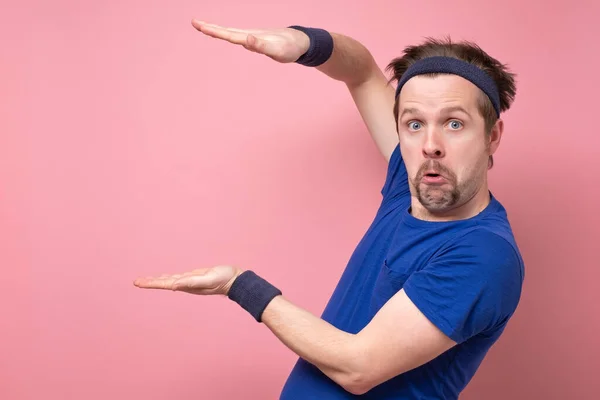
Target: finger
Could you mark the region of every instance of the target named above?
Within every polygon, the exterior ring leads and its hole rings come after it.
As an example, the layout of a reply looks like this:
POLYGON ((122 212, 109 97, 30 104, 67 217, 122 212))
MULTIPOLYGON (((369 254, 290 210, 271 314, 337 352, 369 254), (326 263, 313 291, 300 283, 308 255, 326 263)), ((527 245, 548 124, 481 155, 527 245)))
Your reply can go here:
POLYGON ((217 27, 203 26, 201 32, 208 36, 219 39, 224 40, 233 44, 243 45, 246 44, 248 34, 241 32, 235 32, 229 31, 223 28, 217 27))
POLYGON ((247 40, 247 44, 245 47, 249 50, 259 53, 265 53, 267 49, 267 43, 265 40, 261 40, 259 39, 255 36, 251 34, 249 34, 247 40))
POLYGON ((207 273, 209 269, 205 268, 200 268, 202 269, 196 269, 192 271, 181 274, 180 277, 187 277, 197 275, 203 275, 207 273))
POLYGON ((172 278, 177 279, 181 277, 183 275, 181 274, 163 274, 159 276, 155 279, 167 279, 172 278))
POLYGON ((225 40, 235 44, 241 45, 250 50, 257 50, 248 47, 248 41, 249 35, 257 35, 266 33, 262 30, 254 29, 243 29, 224 27, 215 24, 203 23, 193 25, 203 33, 214 38, 225 40))
POLYGON ((169 277, 163 278, 147 277, 145 278, 139 278, 134 281, 134 285, 141 288, 171 290, 174 282, 178 279, 177 278, 169 277))
POLYGON ((243 44, 243 47, 248 50, 256 53, 270 55, 268 56, 272 56, 268 53, 271 52, 270 45, 269 41, 264 39, 260 39, 253 35, 249 34, 246 41, 246 44, 243 44))
POLYGON ((190 290, 197 291, 207 289, 211 289, 214 285, 214 278, 211 274, 207 274, 199 275, 196 274, 194 275, 183 276, 175 280, 172 284, 172 289, 175 290, 185 291, 190 290))
POLYGON ((252 33, 258 33, 263 31, 259 29, 242 29, 238 28, 226 27, 215 24, 202 21, 196 19, 192 19, 192 24, 196 29, 201 30, 205 27, 220 29, 226 30, 232 32, 249 34, 252 33))
POLYGON ((176 291, 181 292, 187 293, 195 295, 211 295, 215 294, 215 293, 214 289, 196 289, 181 287, 176 289, 176 291))
POLYGON ((216 37, 224 39, 234 33, 241 34, 249 34, 243 30, 239 29, 231 29, 214 24, 207 23, 202 21, 197 21, 193 20, 192 24, 196 29, 210 36, 216 37))
POLYGON ((207 24, 207 27, 208 26, 225 30, 236 33, 253 34, 257 34, 263 32, 262 30, 256 29, 243 29, 228 27, 224 27, 217 25, 211 24, 207 24))

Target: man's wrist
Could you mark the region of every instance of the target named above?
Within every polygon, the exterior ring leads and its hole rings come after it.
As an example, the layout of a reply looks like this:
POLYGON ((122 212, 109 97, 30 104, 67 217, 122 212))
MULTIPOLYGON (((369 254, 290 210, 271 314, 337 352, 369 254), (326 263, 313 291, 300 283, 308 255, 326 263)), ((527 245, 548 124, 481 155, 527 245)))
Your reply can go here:
POLYGON ((306 34, 309 38, 309 47, 307 51, 294 62, 309 67, 316 67, 321 65, 327 61, 332 55, 334 47, 334 43, 332 35, 326 30, 319 28, 312 28, 295 25, 287 27, 289 28, 298 30, 306 34))
POLYGON ((234 276, 233 276, 225 286, 222 294, 223 294, 228 297, 229 295, 230 290, 234 283, 241 274, 245 272, 245 270, 239 268, 235 268, 234 276))
POLYGON ((247 270, 238 275, 233 282, 227 293, 228 298, 235 302, 252 315, 257 322, 262 322, 262 314, 269 303, 276 297, 282 294, 280 290, 253 272, 254 271, 247 270))

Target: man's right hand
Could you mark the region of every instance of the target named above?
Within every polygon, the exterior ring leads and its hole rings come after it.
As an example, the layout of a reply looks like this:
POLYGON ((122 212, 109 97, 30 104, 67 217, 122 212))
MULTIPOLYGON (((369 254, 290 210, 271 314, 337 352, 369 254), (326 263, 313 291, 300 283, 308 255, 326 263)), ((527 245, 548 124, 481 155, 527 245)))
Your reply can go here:
POLYGON ((290 28, 268 29, 240 29, 223 27, 194 19, 191 24, 199 31, 209 36, 242 46, 250 51, 265 55, 276 61, 283 63, 290 63, 294 62, 308 50, 310 43, 309 37, 304 33, 298 30, 290 28))

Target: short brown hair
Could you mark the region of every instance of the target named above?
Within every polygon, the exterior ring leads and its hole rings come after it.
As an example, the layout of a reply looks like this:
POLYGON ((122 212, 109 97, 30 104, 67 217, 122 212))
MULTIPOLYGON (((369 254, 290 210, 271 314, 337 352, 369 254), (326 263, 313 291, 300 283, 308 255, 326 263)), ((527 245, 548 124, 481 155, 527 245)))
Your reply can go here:
MULTIPOLYGON (((439 56, 453 57, 472 64, 484 70, 495 82, 499 92, 501 113, 508 110, 512 104, 516 95, 515 74, 509 71, 506 65, 491 57, 476 44, 468 41, 453 42, 449 37, 442 39, 427 38, 422 44, 405 47, 403 56, 393 59, 388 65, 385 71, 393 73, 390 82, 394 81, 398 82, 409 67, 417 61, 428 57, 439 56)), ((485 121, 486 134, 490 134, 498 118, 497 114, 489 98, 482 91, 479 106, 479 110, 485 121)), ((397 127, 398 125, 398 98, 396 98, 393 110, 397 127)), ((430 73, 425 76, 435 76, 439 73, 430 73)), ((490 169, 493 164, 493 159, 490 155, 490 169)))

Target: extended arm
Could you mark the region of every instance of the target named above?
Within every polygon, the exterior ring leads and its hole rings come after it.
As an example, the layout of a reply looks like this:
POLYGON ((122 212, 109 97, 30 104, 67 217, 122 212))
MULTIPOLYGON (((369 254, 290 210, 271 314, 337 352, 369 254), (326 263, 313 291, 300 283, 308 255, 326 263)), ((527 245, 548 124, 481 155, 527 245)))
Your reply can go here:
POLYGON ((513 313, 519 302, 523 279, 522 262, 517 253, 505 239, 494 233, 479 229, 458 238, 447 251, 408 278, 401 289, 384 304, 370 322, 357 335, 345 332, 290 302, 275 287, 249 271, 245 271, 229 266, 219 266, 178 275, 139 279, 134 282, 137 287, 183 291, 203 295, 217 294, 226 295, 264 323, 285 345, 301 357, 314 365, 334 381, 351 393, 360 394, 398 375, 415 368, 435 358, 458 343, 462 343, 483 332, 492 332, 502 326, 513 313))
MULTIPOLYGON (((333 52, 328 60, 316 68, 331 78, 344 82, 348 88, 360 114, 377 147, 388 162, 398 140, 393 112, 395 89, 389 85, 383 72, 377 65, 370 52, 359 41, 338 33, 331 33, 334 43, 333 52)), ((245 29, 229 28, 194 20, 192 25, 199 31, 209 36, 242 46, 248 50, 265 55, 274 60, 283 63, 293 63, 308 50, 310 43, 309 37, 304 33, 294 28, 272 29, 245 29)))
POLYGON ((280 294, 276 293, 269 284, 261 283, 262 279, 254 277, 230 266, 219 266, 208 269, 202 269, 183 274, 151 278, 137 279, 134 284, 139 287, 146 288, 183 291, 201 295, 219 294, 228 296, 248 310, 271 330, 279 340, 299 356, 311 363, 344 389, 354 394, 361 394, 397 375, 422 365, 452 347, 455 343, 431 323, 413 304, 403 291, 399 292, 384 305, 365 328, 357 334, 351 334, 338 329, 322 319, 295 305, 280 294))
POLYGON ((414 306, 405 293, 401 291, 388 301, 365 328, 355 335, 344 332, 292 303, 280 295, 269 303, 262 316, 262 322, 289 348, 301 357, 317 367, 330 378, 346 390, 354 394, 362 394, 374 387, 398 375, 424 364, 456 344, 437 328, 414 306))

